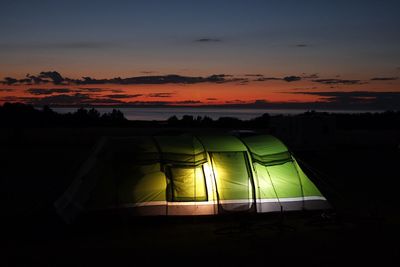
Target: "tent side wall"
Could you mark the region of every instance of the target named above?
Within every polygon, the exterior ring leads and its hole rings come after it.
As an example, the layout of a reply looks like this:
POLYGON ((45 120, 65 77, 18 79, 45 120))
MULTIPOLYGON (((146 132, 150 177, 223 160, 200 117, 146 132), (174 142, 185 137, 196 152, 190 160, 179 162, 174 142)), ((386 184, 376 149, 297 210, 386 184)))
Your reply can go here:
POLYGON ((300 167, 295 158, 293 158, 293 163, 297 169, 302 185, 303 192, 305 201, 304 204, 304 208, 307 210, 331 209, 331 206, 327 200, 322 194, 312 181, 310 180, 300 167))
POLYGON ((322 209, 330 207, 326 200, 312 182, 301 169, 293 156, 289 153, 287 148, 281 141, 274 137, 269 135, 259 135, 242 138, 248 148, 251 155, 258 184, 257 193, 258 212, 268 212, 280 210, 284 211, 310 209, 322 209))

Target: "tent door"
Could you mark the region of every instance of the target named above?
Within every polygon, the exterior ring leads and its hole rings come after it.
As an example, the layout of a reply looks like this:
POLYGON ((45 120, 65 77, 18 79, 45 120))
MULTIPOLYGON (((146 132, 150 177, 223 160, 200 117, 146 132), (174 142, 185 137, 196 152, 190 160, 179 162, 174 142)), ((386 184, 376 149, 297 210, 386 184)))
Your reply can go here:
POLYGON ((240 151, 238 152, 214 152, 210 153, 215 180, 218 203, 218 209, 220 213, 227 212, 244 212, 255 211, 255 202, 253 190, 254 186, 246 152, 240 151))

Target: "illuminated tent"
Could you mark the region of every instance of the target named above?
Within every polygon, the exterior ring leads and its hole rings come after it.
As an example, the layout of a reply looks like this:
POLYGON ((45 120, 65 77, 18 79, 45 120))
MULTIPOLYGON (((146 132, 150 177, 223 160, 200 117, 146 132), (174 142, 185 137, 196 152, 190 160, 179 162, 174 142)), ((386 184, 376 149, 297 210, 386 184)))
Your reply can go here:
POLYGON ((55 206, 59 214, 67 221, 72 221, 79 213, 89 210, 98 210, 123 209, 135 215, 207 215, 242 212, 253 212, 262 213, 280 211, 322 209, 329 208, 329 204, 316 187, 301 169, 296 161, 285 145, 276 138, 269 135, 257 135, 240 138, 231 135, 209 136, 178 135, 174 136, 137 137, 104 139, 97 145, 92 154, 82 166, 76 177, 62 196, 56 201, 55 206))

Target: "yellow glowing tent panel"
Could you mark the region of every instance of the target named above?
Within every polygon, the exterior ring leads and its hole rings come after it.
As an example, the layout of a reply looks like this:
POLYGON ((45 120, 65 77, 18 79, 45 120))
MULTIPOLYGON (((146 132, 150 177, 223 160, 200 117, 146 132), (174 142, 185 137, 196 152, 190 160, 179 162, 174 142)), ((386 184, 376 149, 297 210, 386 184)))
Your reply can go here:
POLYGON ((284 144, 271 135, 258 135, 241 138, 229 135, 210 136, 176 135, 174 136, 156 136, 102 139, 84 164, 67 190, 55 203, 56 209, 65 220, 71 222, 79 213, 90 210, 101 210, 124 209, 128 212, 137 215, 211 215, 229 213, 267 212, 310 209, 325 209, 330 206, 318 189, 305 174, 284 144))

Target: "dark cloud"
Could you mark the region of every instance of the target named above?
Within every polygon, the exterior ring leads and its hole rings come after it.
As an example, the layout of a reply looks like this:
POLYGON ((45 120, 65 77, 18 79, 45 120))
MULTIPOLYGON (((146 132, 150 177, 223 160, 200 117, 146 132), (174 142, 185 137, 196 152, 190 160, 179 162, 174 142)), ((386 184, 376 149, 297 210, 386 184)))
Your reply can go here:
POLYGON ((299 81, 301 80, 301 77, 297 76, 287 76, 282 79, 286 81, 286 82, 290 82, 299 81))
POLYGON ((12 85, 18 82, 18 79, 17 79, 10 77, 5 77, 3 81, 1 81, 1 83, 9 85, 12 85))
POLYGON ((118 89, 102 88, 85 88, 79 87, 81 88, 76 89, 76 92, 88 92, 92 93, 103 92, 122 93, 124 92, 124 90, 118 89))
POLYGON ((292 94, 303 94, 314 95, 330 97, 340 97, 344 96, 355 97, 374 97, 389 96, 391 97, 396 96, 400 96, 400 92, 386 92, 366 91, 353 91, 349 92, 337 91, 326 91, 328 92, 322 91, 316 92, 312 92, 306 91, 308 92, 289 92, 292 94))
POLYGON ((293 76, 287 76, 282 78, 274 77, 261 77, 254 80, 255 81, 269 81, 278 80, 282 81, 291 82, 298 81, 302 79, 302 77, 291 75, 293 76))
POLYGON ((290 90, 298 90, 296 91, 301 90, 314 90, 318 88, 319 87, 314 86, 312 87, 305 87, 293 88, 290 90))
POLYGON ((398 80, 398 77, 373 77, 375 78, 371 78, 370 80, 375 81, 387 81, 398 80))
POLYGON ((174 102, 160 101, 130 101, 132 102, 123 103, 127 106, 163 106, 170 105, 174 102))
POLYGON ((106 98, 115 99, 121 99, 130 98, 134 98, 139 97, 144 95, 142 94, 112 94, 108 95, 105 95, 106 98))
POLYGON ((311 81, 324 84, 343 84, 347 85, 362 84, 361 80, 354 80, 336 79, 316 79, 311 81))
POLYGON ((236 83, 240 85, 247 84, 250 80, 247 78, 242 78, 238 77, 230 78, 225 79, 225 77, 232 77, 232 75, 224 75, 224 80, 219 81, 215 81, 215 83, 236 83))
POLYGON ((65 88, 52 88, 48 89, 42 88, 30 88, 25 91, 33 95, 49 95, 59 93, 70 93, 75 91, 73 89, 65 88))
POLYGON ((110 91, 109 89, 101 88, 79 88, 75 90, 78 92, 88 92, 97 93, 99 92, 110 91))
POLYGON ((159 93, 152 93, 145 95, 149 97, 159 98, 163 98, 172 97, 172 95, 175 93, 161 92, 159 93))
POLYGON ((204 43, 209 42, 219 42, 223 41, 221 39, 213 38, 199 38, 201 39, 196 39, 195 42, 200 42, 204 43))
MULTIPOLYGON (((34 75, 29 75, 28 73, 27 78, 28 79, 24 79, 28 82, 26 83, 33 84, 31 83, 38 84, 49 83, 50 81, 46 79, 43 79, 39 77, 34 75)), ((22 83, 24 83, 23 81, 22 83)))
POLYGON ((203 102, 196 100, 185 100, 183 101, 178 101, 172 103, 179 105, 182 104, 184 105, 193 104, 200 104, 203 102))
POLYGON ((25 79, 18 80, 18 83, 25 84, 33 83, 35 84, 50 83, 50 82, 56 85, 62 84, 66 79, 63 78, 58 72, 54 71, 47 71, 43 72, 39 72, 41 73, 38 75, 33 75, 27 74, 25 79))
POLYGON ((53 83, 57 85, 57 84, 61 84, 64 80, 64 79, 58 72, 54 71, 49 71, 45 72, 41 72, 38 77, 38 78, 45 79, 50 79, 53 83))
POLYGON ((158 72, 156 71, 142 71, 139 73, 146 74, 153 74, 158 72))
POLYGON ((278 80, 282 80, 282 78, 270 77, 263 77, 259 78, 253 81, 263 81, 278 80))
POLYGON ((242 100, 237 99, 235 100, 225 101, 226 104, 241 104, 246 103, 246 102, 242 100))
MULTIPOLYGON (((51 83, 57 85, 91 85, 114 84, 124 85, 143 84, 185 84, 208 83, 248 82, 248 78, 236 78, 232 75, 226 74, 214 74, 206 77, 196 76, 198 77, 190 76, 184 76, 172 74, 168 75, 156 75, 138 76, 126 78, 122 78, 118 77, 109 79, 98 79, 86 76, 79 79, 73 79, 66 77, 64 77, 59 73, 55 71, 45 71, 47 72, 42 72, 38 75, 33 75, 27 74, 26 78, 20 80, 10 77, 6 77, 1 83, 9 85, 22 84, 28 85, 29 84, 40 84, 51 83)), ((102 91, 104 89, 88 88, 82 88, 83 92, 85 90, 94 92, 96 90, 102 91)))
POLYGON ((221 74, 216 74, 204 77, 198 77, 175 75, 176 74, 166 75, 156 75, 140 76, 125 78, 118 77, 109 79, 98 79, 90 77, 82 77, 82 79, 73 79, 64 77, 59 73, 55 71, 45 71, 47 72, 42 72, 38 75, 32 75, 28 74, 25 79, 20 80, 10 77, 6 77, 1 83, 9 85, 19 84, 32 84, 30 83, 39 84, 45 83, 62 84, 88 85, 103 84, 121 84, 121 85, 138 84, 190 84, 210 82, 213 83, 236 82, 236 79, 229 79, 233 75, 221 74))
POLYGON ((212 101, 219 100, 217 98, 207 98, 206 100, 212 101))
POLYGON ((226 79, 227 75, 223 74, 217 74, 206 77, 196 77, 176 75, 172 75, 152 76, 141 76, 126 78, 120 78, 120 77, 109 79, 96 79, 89 77, 84 77, 81 79, 77 79, 75 80, 69 79, 69 82, 77 84, 121 84, 125 85, 134 84, 190 84, 210 82, 217 83, 221 83, 229 81, 226 79))
POLYGON ((10 92, 14 91, 14 89, 8 88, 0 88, 0 92, 10 92))
POLYGON ((292 92, 292 94, 300 94, 315 95, 321 97, 324 102, 332 106, 336 106, 349 108, 360 107, 364 108, 391 109, 400 109, 400 92, 382 92, 360 91, 344 92, 340 91, 320 92, 311 92, 292 92))

